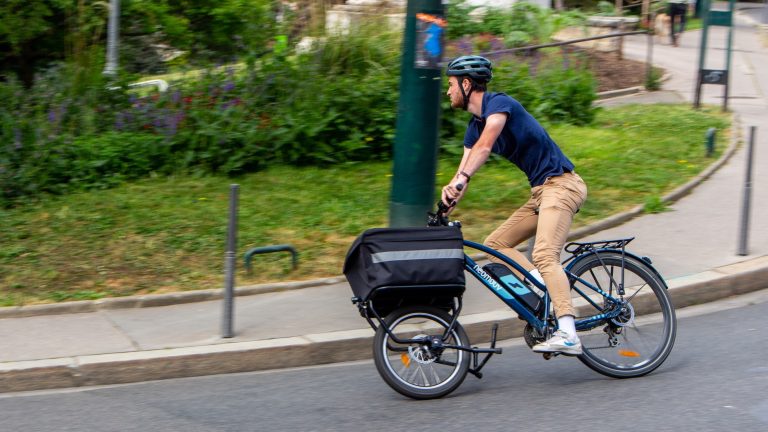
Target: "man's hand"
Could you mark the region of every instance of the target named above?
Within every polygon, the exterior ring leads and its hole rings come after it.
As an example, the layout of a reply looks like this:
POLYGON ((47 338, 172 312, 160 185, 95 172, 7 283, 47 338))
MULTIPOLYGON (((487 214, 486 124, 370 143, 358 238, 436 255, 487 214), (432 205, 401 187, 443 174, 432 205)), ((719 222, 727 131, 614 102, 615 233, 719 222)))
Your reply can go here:
POLYGON ((449 207, 448 211, 445 214, 446 216, 450 214, 466 192, 468 187, 468 183, 465 177, 459 175, 454 178, 452 182, 445 186, 442 190, 442 200, 445 205, 449 207))

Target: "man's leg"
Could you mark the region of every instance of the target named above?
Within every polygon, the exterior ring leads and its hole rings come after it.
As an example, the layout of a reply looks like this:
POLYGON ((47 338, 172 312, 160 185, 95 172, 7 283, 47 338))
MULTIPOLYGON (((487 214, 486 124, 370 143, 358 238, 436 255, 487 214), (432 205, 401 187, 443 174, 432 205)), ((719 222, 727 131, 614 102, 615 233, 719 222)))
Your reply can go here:
MULTIPOLYGON (((538 206, 532 197, 525 205, 516 211, 501 225, 491 234, 485 240, 484 245, 495 250, 499 251, 518 263, 526 270, 531 271, 536 267, 522 254, 515 247, 535 234, 538 218, 535 210, 538 206)), ((496 258, 489 256, 489 259, 493 262, 502 263, 496 258)), ((516 270, 512 269, 515 274, 522 277, 516 270)))
POLYGON ((539 220, 533 256, 534 263, 541 273, 543 277, 552 300, 556 315, 560 321, 560 330, 549 340, 535 346, 533 351, 542 352, 561 352, 569 354, 581 354, 581 347, 575 330, 574 321, 575 313, 571 299, 570 286, 560 261, 560 253, 567 239, 573 217, 586 199, 587 191, 586 186, 577 175, 568 173, 549 180, 542 188, 539 220))
POLYGON ((545 197, 540 211, 538 227, 533 255, 534 263, 541 273, 551 297, 555 311, 556 316, 575 315, 571 300, 570 287, 568 280, 560 261, 560 254, 568 235, 574 214, 572 210, 559 207, 546 202, 549 200, 545 197))
POLYGON ((670 43, 674 46, 676 42, 675 33, 675 24, 676 10, 674 4, 670 3, 668 6, 667 10, 670 22, 670 43))

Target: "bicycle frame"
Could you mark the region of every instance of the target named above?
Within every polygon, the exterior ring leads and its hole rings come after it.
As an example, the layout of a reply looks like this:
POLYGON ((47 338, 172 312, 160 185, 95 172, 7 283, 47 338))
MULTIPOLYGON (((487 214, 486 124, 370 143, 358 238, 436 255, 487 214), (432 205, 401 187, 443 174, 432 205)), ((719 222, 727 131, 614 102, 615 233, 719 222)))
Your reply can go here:
MULTIPOLYGON (((465 254, 465 269, 469 272, 522 318, 541 334, 546 333, 549 320, 550 298, 549 293, 544 285, 538 282, 532 275, 516 262, 510 258, 495 250, 475 242, 464 240, 464 245, 468 247, 485 253, 501 260, 518 271, 529 281, 544 292, 544 304, 542 316, 538 316, 514 297, 508 288, 498 283, 486 273, 482 269, 473 259, 465 254)), ((579 320, 575 322, 577 330, 588 329, 595 323, 618 316, 621 311, 617 308, 610 313, 602 313, 579 320)), ((605 291, 574 275, 566 269, 566 275, 569 279, 578 281, 600 295, 612 304, 620 304, 619 300, 609 295, 605 291)), ((579 289, 575 288, 576 292, 596 308, 601 308, 579 289)))

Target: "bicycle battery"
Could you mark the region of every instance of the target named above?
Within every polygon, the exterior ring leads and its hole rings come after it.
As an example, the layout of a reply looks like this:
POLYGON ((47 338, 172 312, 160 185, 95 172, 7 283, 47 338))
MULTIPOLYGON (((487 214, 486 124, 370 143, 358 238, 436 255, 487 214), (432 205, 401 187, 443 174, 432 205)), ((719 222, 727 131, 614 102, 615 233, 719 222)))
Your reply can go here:
POLYGON ((521 302, 533 311, 538 312, 542 304, 542 298, 516 276, 506 265, 498 263, 490 263, 483 267, 483 270, 490 275, 493 279, 504 287, 512 294, 514 298, 521 302))

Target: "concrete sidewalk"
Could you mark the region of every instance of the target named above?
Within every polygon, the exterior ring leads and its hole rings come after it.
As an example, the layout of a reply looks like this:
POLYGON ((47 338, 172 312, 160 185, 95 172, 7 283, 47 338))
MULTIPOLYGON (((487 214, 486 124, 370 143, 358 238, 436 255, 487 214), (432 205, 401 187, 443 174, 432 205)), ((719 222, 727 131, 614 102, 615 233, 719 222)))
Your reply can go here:
MULTIPOLYGON (((262 288, 262 294, 237 297, 234 339, 220 339, 221 301, 213 299, 219 292, 194 293, 35 307, 0 308, 0 392, 118 383, 297 366, 370 358, 372 331, 350 303, 351 291, 343 279, 335 278, 314 284, 284 285, 262 288), (152 304, 165 306, 143 307, 152 304)), ((737 239, 745 163, 744 147, 735 145, 702 176, 669 196, 676 200, 668 213, 642 215, 638 209, 580 230, 575 234, 583 239, 637 237, 628 249, 651 258, 668 281, 677 308, 768 287, 768 228, 760 222, 768 219, 768 189, 763 187, 768 168, 768 49, 760 45, 755 29, 746 21, 737 19, 730 108, 738 116, 742 140, 751 124, 760 127, 755 147, 753 206, 748 256, 736 256, 737 239)), ((601 102, 606 105, 621 103, 662 103, 691 100, 698 55, 699 32, 685 33, 680 47, 655 46, 654 63, 672 74, 661 92, 643 93, 601 102)), ((475 344, 488 338, 492 322, 501 323, 500 338, 518 337, 523 329, 516 315, 476 282, 469 284, 461 321, 475 344)), ((710 38, 709 67, 718 67, 723 60, 724 32, 715 27, 710 38)), ((625 56, 645 61, 645 38, 626 39, 625 56)), ((722 87, 705 87, 704 103, 719 105, 722 87)))

